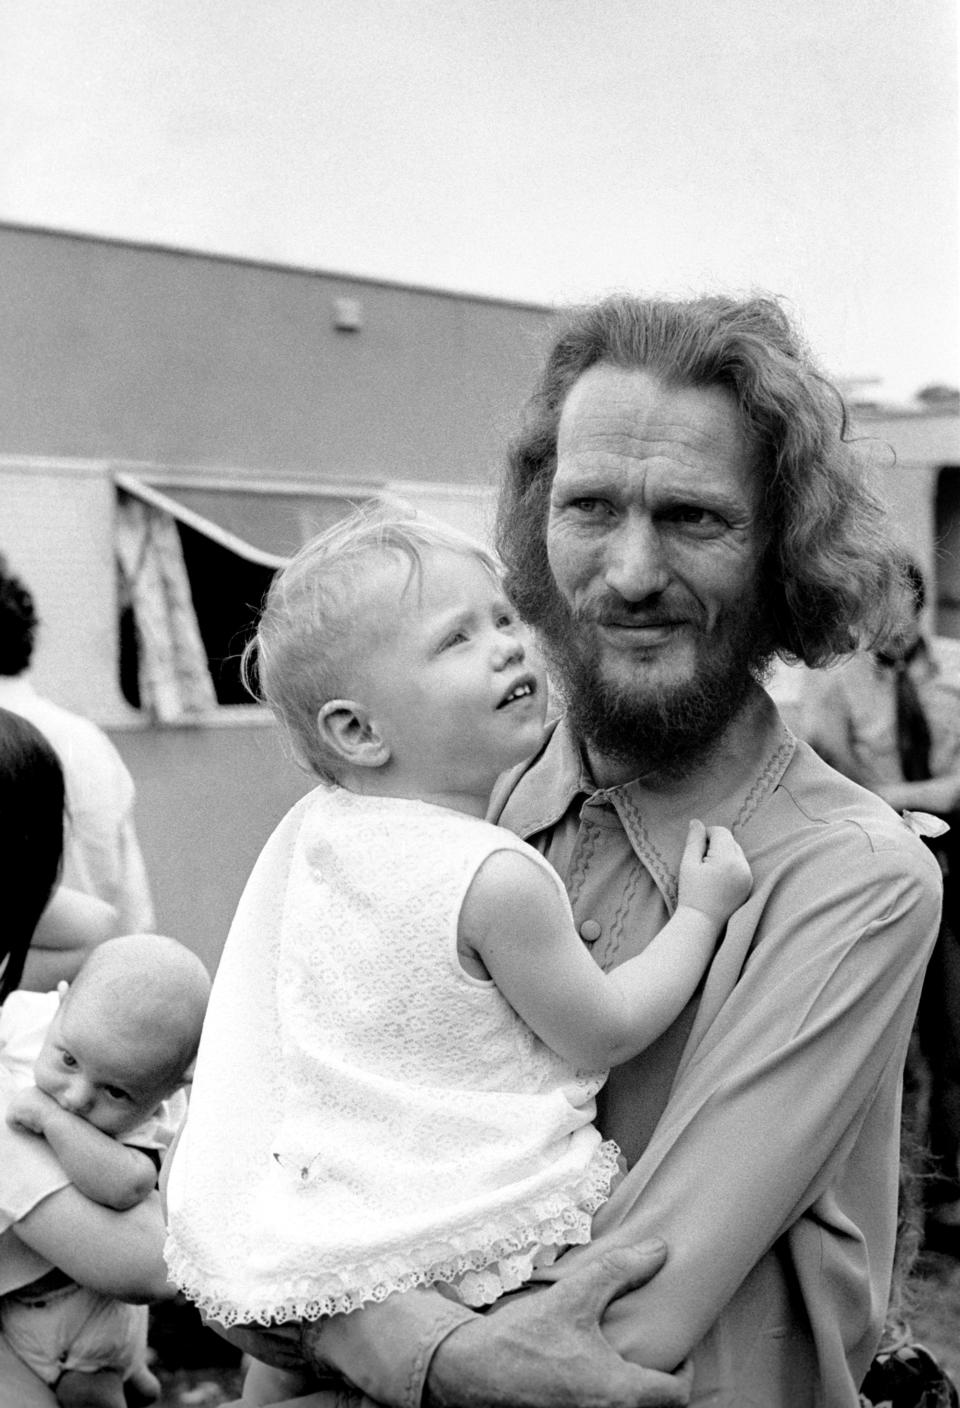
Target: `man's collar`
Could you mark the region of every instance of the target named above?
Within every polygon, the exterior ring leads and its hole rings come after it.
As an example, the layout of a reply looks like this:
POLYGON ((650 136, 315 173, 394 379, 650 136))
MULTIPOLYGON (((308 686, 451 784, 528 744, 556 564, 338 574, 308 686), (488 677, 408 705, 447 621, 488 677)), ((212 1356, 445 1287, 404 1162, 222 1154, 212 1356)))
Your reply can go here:
POLYGON ((690 815, 698 815, 709 824, 722 824, 737 829, 746 824, 765 798, 779 784, 796 747, 796 741, 784 725, 772 701, 763 693, 753 723, 756 742, 747 760, 734 751, 712 774, 699 797, 685 784, 674 789, 651 792, 635 781, 598 791, 567 721, 562 719, 555 724, 537 758, 508 774, 496 787, 488 817, 503 822, 522 837, 530 837, 556 824, 577 799, 607 801, 616 809, 633 841, 641 815, 656 827, 684 824, 690 815), (631 817, 637 824, 626 824, 631 817))
POLYGON ((509 828, 522 836, 530 836, 555 824, 567 811, 577 796, 587 797, 595 793, 595 785, 589 775, 579 747, 565 719, 561 717, 550 723, 542 749, 534 758, 511 770, 500 779, 492 795, 487 819, 498 823, 508 802, 510 807, 509 828))

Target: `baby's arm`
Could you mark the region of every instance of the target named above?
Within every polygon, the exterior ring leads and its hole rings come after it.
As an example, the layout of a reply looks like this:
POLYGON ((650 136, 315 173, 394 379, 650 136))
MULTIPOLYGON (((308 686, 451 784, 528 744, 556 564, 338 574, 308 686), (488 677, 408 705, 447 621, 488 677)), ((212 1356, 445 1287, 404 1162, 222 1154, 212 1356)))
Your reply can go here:
POLYGON ((18 1093, 8 1107, 7 1122, 12 1126, 43 1137, 48 1143, 74 1186, 92 1201, 117 1211, 124 1211, 142 1202, 156 1185, 157 1171, 149 1155, 140 1150, 126 1146, 77 1115, 60 1107, 55 1100, 34 1086, 18 1093))
POLYGON ((697 988, 728 917, 748 896, 752 883, 749 865, 729 830, 692 822, 680 870, 679 904, 673 917, 642 953, 605 975, 585 950, 557 888, 534 860, 515 851, 498 851, 486 859, 468 892, 461 914, 460 938, 477 953, 501 992, 544 1042, 581 1068, 599 1068, 622 1063, 652 1043, 678 1016, 697 988))

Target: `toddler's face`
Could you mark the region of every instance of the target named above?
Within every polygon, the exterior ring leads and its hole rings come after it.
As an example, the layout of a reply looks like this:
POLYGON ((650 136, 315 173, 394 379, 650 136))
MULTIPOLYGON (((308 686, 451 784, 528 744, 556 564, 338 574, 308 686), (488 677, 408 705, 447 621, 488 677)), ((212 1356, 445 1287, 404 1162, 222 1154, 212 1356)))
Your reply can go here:
POLYGON ((440 547, 424 551, 421 575, 409 577, 406 563, 388 556, 376 584, 374 599, 382 623, 376 644, 358 662, 360 695, 384 732, 394 763, 429 793, 488 795, 501 772, 531 756, 542 743, 547 699, 545 670, 528 632, 498 582, 475 556, 440 547))
POLYGON ((75 999, 65 998, 47 1032, 43 1047, 34 1067, 34 1083, 64 1109, 79 1116, 108 1135, 121 1137, 152 1114, 168 1091, 145 1066, 143 1056, 119 1023, 113 1022, 105 1006, 79 993, 75 999))

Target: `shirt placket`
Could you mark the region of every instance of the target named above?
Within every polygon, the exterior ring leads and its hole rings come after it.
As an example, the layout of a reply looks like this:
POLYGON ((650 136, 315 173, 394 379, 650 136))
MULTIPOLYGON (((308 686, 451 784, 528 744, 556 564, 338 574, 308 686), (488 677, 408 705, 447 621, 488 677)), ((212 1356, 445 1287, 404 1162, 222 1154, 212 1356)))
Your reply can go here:
POLYGON ((564 876, 578 932, 604 971, 643 950, 668 917, 675 901, 676 882, 648 838, 638 812, 625 804, 619 788, 586 796, 571 819, 576 827, 572 848, 568 844, 564 876))

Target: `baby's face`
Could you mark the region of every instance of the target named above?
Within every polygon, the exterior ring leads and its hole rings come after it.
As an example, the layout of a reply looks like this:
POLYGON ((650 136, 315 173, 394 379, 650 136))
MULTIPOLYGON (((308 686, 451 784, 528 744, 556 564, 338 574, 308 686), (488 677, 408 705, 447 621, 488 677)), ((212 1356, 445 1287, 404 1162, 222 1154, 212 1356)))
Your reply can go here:
POLYGON ((64 1000, 47 1032, 43 1047, 33 1069, 36 1086, 56 1101, 64 1110, 74 1113, 108 1135, 120 1138, 153 1113, 170 1088, 159 1083, 154 1071, 148 1070, 143 1055, 121 1024, 113 1021, 104 1006, 80 993, 75 1000, 64 1000))

